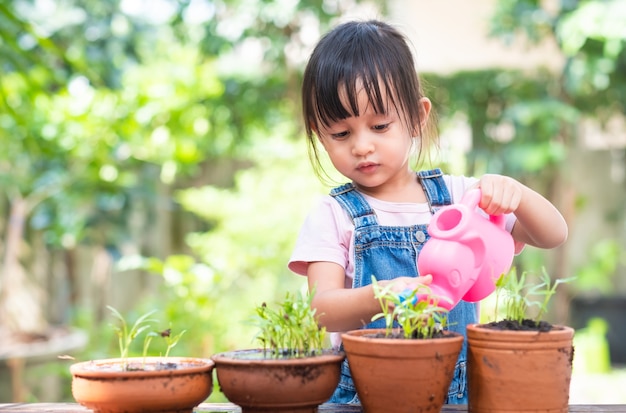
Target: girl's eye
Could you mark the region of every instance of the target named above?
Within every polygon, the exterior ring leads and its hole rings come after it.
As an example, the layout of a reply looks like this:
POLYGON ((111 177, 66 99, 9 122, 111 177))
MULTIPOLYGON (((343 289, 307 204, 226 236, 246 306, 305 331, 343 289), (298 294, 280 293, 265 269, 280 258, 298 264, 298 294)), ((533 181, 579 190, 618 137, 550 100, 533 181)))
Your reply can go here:
POLYGON ((383 131, 389 128, 390 123, 385 124, 376 125, 372 128, 376 131, 383 131))
POLYGON ((343 132, 335 133, 331 134, 331 137, 334 139, 341 139, 347 137, 348 133, 349 132, 345 131, 343 132))

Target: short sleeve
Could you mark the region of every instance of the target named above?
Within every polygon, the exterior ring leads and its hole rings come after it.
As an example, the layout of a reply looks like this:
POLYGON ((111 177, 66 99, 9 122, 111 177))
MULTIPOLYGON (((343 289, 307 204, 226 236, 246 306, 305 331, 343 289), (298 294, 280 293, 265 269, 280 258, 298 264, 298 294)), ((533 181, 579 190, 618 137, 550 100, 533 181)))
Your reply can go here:
POLYGON ((347 269, 349 262, 350 241, 353 230, 349 216, 331 196, 323 196, 306 218, 301 228, 287 267, 296 274, 306 275, 309 263, 321 261, 337 263, 345 269, 347 269))

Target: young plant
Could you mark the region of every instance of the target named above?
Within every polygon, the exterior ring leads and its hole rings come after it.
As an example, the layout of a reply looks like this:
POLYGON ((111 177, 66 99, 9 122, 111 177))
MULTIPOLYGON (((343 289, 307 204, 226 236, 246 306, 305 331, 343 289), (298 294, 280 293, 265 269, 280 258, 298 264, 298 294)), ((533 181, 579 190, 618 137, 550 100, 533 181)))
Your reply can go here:
POLYGON ((171 328, 169 328, 157 334, 165 339, 167 346, 166 351, 164 357, 168 357, 170 352, 178 343, 183 334, 187 331, 183 330, 176 335, 171 335, 171 328))
MULTIPOLYGON (((124 317, 114 308, 108 305, 107 307, 115 317, 119 320, 120 325, 111 325, 118 337, 118 343, 124 370, 127 370, 127 362, 130 346, 139 335, 150 327, 151 324, 157 320, 148 318, 157 310, 153 310, 139 317, 130 328, 124 317)), ((145 339, 144 344, 144 354, 146 353, 152 336, 148 334, 145 339)))
POLYGON ((276 308, 271 308, 265 303, 256 308, 256 313, 251 322, 259 329, 255 338, 261 342, 265 351, 270 353, 277 358, 282 356, 299 357, 305 357, 322 353, 325 343, 326 329, 319 326, 316 310, 311 307, 313 293, 306 294, 300 292, 294 295, 287 293, 282 303, 276 308))
POLYGON ((372 321, 384 318, 387 338, 392 336, 396 323, 401 328, 404 338, 432 338, 439 334, 447 325, 447 315, 448 311, 444 308, 437 306, 435 301, 431 299, 421 300, 412 299, 407 297, 430 296, 430 288, 425 285, 420 285, 409 294, 397 293, 392 290, 393 286, 391 282, 383 288, 372 275, 372 284, 375 296, 378 300, 382 311, 372 317, 372 321))
POLYGON ((504 320, 512 321, 521 324, 526 320, 531 320, 536 324, 540 322, 547 311, 549 302, 556 292, 557 287, 561 284, 571 281, 575 278, 558 279, 553 282, 550 277, 544 269, 537 283, 527 281, 525 272, 519 275, 514 267, 506 274, 502 274, 496 282, 496 300, 495 313, 497 318, 500 303, 504 303, 504 320), (535 306, 538 310, 534 318, 529 315, 529 309, 535 306))
MULTIPOLYGON (((113 307, 107 306, 115 318, 119 319, 119 325, 111 325, 118 337, 118 342, 123 370, 129 370, 129 366, 127 361, 129 354, 131 344, 135 341, 140 334, 149 329, 152 323, 157 322, 157 320, 149 317, 157 311, 153 310, 140 316, 130 328, 129 325, 124 317, 113 307)), ((164 357, 168 357, 169 353, 176 345, 186 330, 181 331, 178 335, 171 336, 171 327, 161 332, 150 331, 146 333, 142 348, 142 355, 144 359, 147 357, 149 347, 154 337, 162 337, 166 340, 167 347, 164 357)))

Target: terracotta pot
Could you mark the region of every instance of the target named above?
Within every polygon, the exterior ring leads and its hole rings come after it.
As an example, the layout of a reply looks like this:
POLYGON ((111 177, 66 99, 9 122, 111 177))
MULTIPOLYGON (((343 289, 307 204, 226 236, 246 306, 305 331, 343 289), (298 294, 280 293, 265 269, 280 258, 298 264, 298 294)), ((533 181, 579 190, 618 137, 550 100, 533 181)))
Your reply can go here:
POLYGON ((447 337, 431 339, 411 339, 377 338, 373 336, 386 331, 382 329, 359 329, 342 334, 342 340, 358 396, 365 412, 386 412, 391 411, 395 413, 412 412, 439 412, 445 401, 454 373, 455 367, 463 342, 463 336, 453 332, 447 332, 447 337))
POLYGON ((549 332, 499 330, 485 328, 478 325, 467 326, 468 345, 468 365, 469 411, 478 413, 517 412, 568 413, 568 408, 573 356, 573 329, 565 326, 556 326, 549 332))
POLYGON ((263 349, 251 349, 234 351, 216 354, 212 358, 216 366, 216 373, 220 388, 229 401, 240 406, 243 413, 260 412, 316 412, 319 405, 327 401, 332 395, 339 381, 341 364, 345 357, 343 352, 330 352, 318 356, 302 358, 266 358, 263 349))
POLYGON ((174 413, 192 413, 194 407, 205 401, 212 391, 212 372, 215 362, 205 359, 174 357, 139 357, 126 359, 134 370, 122 371, 122 359, 107 359, 90 361, 73 364, 70 368, 72 376, 72 393, 78 403, 98 413, 174 413))

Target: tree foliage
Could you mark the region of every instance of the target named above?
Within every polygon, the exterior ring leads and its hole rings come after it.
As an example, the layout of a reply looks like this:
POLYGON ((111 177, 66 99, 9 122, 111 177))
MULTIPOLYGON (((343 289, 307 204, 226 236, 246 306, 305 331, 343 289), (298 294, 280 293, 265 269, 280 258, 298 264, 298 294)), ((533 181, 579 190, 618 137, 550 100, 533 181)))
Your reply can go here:
MULTIPOLYGON (((253 155, 268 137, 280 133, 287 141, 299 137, 299 79, 303 61, 321 33, 347 11, 359 6, 359 1, 318 0, 300 1, 232 0, 161 0, 156 2, 71 0, 42 3, 24 0, 0 4, 0 173, 0 210, 10 225, 0 227, 3 251, 0 275, 0 317, 13 329, 34 332, 46 329, 45 295, 32 295, 34 278, 52 277, 52 273, 34 274, 33 254, 50 257, 60 253, 67 264, 76 261, 76 248, 81 245, 101 246, 114 258, 122 254, 123 245, 130 243, 144 256, 156 255, 170 266, 176 254, 191 251, 181 242, 186 234, 175 231, 158 235, 164 238, 180 238, 158 252, 150 249, 148 237, 160 210, 179 214, 182 209, 176 190, 210 184, 232 185, 234 169, 257 162, 253 155), (31 296, 28 311, 8 296, 9 288, 31 296), (42 308, 27 326, 18 314, 35 312, 37 306, 42 308)), ((75 283, 80 271, 68 264, 59 277, 75 283)), ((285 152, 288 142, 275 147, 271 156, 285 152)), ((211 222, 199 226, 211 229, 211 222)), ((202 250, 191 254, 202 257, 202 250)))
POLYGON ((561 1, 557 9, 550 9, 540 0, 516 0, 496 3, 496 10, 491 22, 491 34, 506 44, 523 41, 530 47, 542 42, 555 43, 561 52, 564 63, 561 70, 555 71, 544 66, 533 71, 489 70, 457 73, 451 76, 429 75, 429 83, 435 85, 432 94, 445 120, 460 112, 466 115, 472 131, 473 146, 469 156, 469 174, 487 170, 518 176, 531 173, 552 174, 567 158, 567 148, 576 143, 581 119, 593 118, 602 124, 626 112, 626 36, 622 27, 626 17, 626 4, 618 0, 581 0, 561 1))

